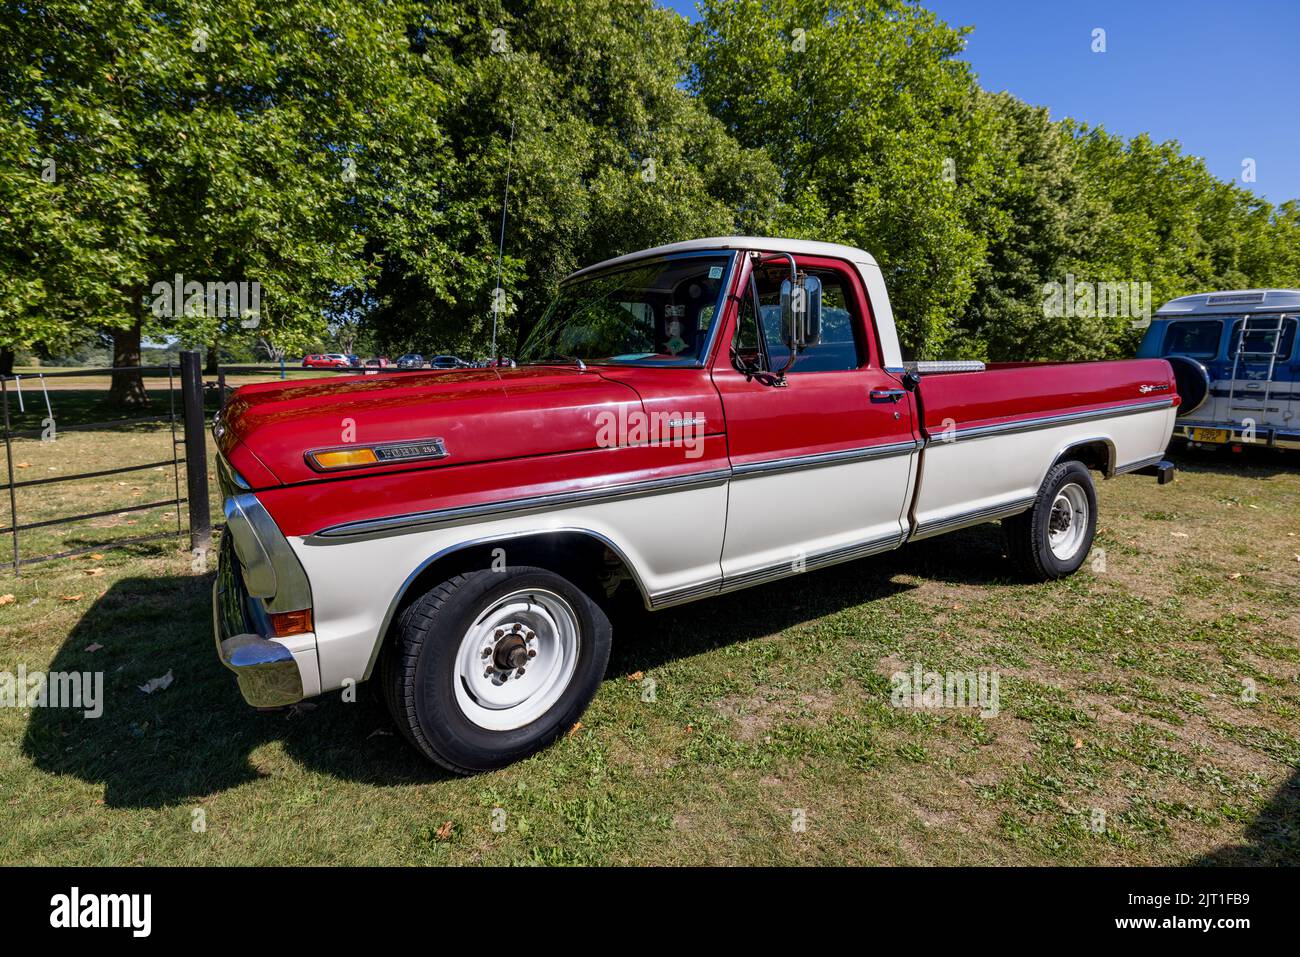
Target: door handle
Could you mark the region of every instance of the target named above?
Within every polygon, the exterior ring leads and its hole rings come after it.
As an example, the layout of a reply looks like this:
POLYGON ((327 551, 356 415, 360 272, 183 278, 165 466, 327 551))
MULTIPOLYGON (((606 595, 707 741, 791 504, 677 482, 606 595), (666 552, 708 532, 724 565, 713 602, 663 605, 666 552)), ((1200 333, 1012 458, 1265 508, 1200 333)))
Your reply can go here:
POLYGON ((901 389, 871 389, 870 396, 872 401, 885 401, 898 402, 905 394, 905 390, 901 389))

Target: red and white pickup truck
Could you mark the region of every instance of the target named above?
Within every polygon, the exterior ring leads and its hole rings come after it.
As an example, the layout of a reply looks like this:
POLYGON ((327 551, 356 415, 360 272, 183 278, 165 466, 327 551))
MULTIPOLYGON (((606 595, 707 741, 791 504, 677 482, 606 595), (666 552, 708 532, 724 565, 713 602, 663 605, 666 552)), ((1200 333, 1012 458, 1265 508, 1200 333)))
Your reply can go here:
POLYGON ((1174 471, 1163 459, 1180 399, 1165 359, 1060 364, 903 363, 881 268, 860 249, 818 242, 732 237, 683 242, 619 257, 570 275, 510 367, 401 373, 243 386, 214 423, 227 522, 214 596, 218 652, 252 705, 274 707, 376 678, 404 735, 425 757, 463 774, 501 766, 544 747, 576 722, 601 682, 612 641, 606 601, 623 582, 637 589, 649 610, 696 600, 873 554, 972 524, 1002 519, 1010 559, 1032 579, 1072 574, 1088 555, 1097 521, 1092 475, 1142 471, 1169 481, 1174 471))

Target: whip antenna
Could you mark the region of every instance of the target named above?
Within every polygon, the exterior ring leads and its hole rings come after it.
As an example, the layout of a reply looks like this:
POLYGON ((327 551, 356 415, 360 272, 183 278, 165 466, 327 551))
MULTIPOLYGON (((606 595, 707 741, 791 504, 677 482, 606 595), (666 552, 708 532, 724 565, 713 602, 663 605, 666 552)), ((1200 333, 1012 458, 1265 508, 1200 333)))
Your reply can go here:
POLYGON ((499 317, 504 308, 504 296, 501 286, 505 232, 507 218, 508 196, 512 167, 515 124, 513 118, 511 125, 506 178, 503 198, 499 245, 497 279, 496 286, 493 292, 493 302, 492 309, 493 315, 491 355, 494 361, 499 358, 497 348, 497 326, 499 317))

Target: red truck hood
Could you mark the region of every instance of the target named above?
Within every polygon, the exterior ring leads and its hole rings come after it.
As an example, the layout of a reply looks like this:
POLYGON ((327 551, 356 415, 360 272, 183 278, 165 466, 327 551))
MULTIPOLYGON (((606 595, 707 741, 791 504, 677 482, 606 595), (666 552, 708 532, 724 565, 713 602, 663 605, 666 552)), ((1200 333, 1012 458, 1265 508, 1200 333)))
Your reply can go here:
POLYGON ((352 376, 249 385, 239 388, 223 410, 219 450, 254 488, 330 478, 307 465, 306 451, 352 444, 363 445, 441 437, 449 454, 445 459, 394 463, 346 472, 351 476, 506 459, 595 448, 600 427, 596 417, 603 411, 642 410, 638 393, 629 386, 602 377, 598 372, 551 366, 352 376))

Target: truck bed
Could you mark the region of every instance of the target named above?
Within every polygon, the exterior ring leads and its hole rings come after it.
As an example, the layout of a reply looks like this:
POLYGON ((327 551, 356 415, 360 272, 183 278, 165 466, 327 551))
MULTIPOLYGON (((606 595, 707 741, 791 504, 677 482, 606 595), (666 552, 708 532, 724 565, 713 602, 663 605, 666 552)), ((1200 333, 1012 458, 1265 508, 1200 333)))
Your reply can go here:
POLYGON ((919 538, 1024 510, 1030 504, 1047 468, 1067 447, 1086 446, 1089 463, 1108 476, 1143 467, 1161 459, 1176 411, 1177 397, 1171 369, 1163 360, 1065 363, 1000 363, 987 366, 983 371, 922 372, 916 392, 923 449, 922 464, 910 516, 914 537, 919 538))

